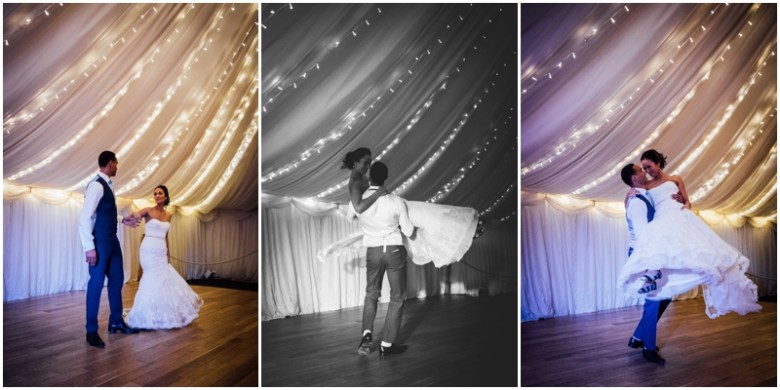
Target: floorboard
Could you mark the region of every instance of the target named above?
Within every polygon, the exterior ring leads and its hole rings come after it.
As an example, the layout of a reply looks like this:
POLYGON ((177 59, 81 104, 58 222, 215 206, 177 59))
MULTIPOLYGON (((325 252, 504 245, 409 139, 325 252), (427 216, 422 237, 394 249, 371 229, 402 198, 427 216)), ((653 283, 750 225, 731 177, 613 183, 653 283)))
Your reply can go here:
POLYGON ((666 365, 657 365, 644 360, 640 350, 628 348, 627 343, 641 316, 642 306, 521 323, 521 386, 777 386, 777 327, 775 302, 760 302, 763 311, 742 316, 733 313, 711 320, 704 313, 703 299, 672 301, 658 324, 658 345, 666 361, 666 365))
MULTIPOLYGON (((147 331, 132 335, 112 334, 107 332, 108 313, 107 293, 103 291, 99 317, 99 332, 106 344, 106 349, 91 348, 85 341, 84 317, 85 307, 85 290, 4 303, 3 314, 3 382, 4 386, 241 386, 257 387, 258 380, 258 292, 201 286, 191 286, 206 301, 197 319, 187 327, 171 330, 147 331)), ((127 308, 131 307, 138 283, 127 283, 123 290, 123 305, 127 308)))
POLYGON ((406 301, 401 331, 401 343, 410 346, 404 354, 381 357, 376 349, 381 339, 387 304, 380 304, 375 324, 374 347, 368 356, 361 356, 356 351, 361 338, 362 307, 263 322, 261 326, 262 386, 439 386, 443 387, 466 386, 497 386, 516 387, 518 382, 517 337, 518 315, 516 294, 505 294, 491 297, 448 296, 406 301))

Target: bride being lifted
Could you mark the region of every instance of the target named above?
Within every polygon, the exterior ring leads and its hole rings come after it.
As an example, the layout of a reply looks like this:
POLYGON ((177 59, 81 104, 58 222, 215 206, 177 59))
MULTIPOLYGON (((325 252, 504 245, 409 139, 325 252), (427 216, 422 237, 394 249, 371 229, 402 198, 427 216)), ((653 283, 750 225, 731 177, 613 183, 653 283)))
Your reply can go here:
MULTIPOLYGON (((411 222, 417 228, 411 238, 404 237, 404 244, 407 249, 409 258, 419 266, 432 261, 437 268, 459 261, 470 247, 473 239, 481 236, 484 228, 476 210, 472 208, 436 204, 425 202, 405 200, 411 222)), ((367 191, 369 187, 368 171, 372 161, 371 150, 363 147, 347 153, 343 160, 342 169, 350 169, 349 190, 350 202, 347 217, 351 219, 355 218, 372 206, 378 198, 390 192, 382 185, 375 191, 367 191)), ((362 238, 362 233, 357 233, 331 245, 320 252, 319 257, 322 258, 341 249, 355 246, 362 238)))

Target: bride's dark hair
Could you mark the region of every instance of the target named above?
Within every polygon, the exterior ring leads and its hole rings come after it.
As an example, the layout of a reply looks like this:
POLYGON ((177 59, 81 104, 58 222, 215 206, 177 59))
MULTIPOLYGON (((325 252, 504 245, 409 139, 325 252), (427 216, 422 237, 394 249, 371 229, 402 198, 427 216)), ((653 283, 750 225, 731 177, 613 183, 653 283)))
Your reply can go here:
POLYGON ((667 157, 654 149, 651 149, 644 152, 641 156, 640 161, 647 159, 654 162, 659 165, 662 170, 667 164, 667 157))
POLYGON ((352 169, 357 161, 359 161, 362 157, 367 155, 371 155, 370 149, 362 147, 347 153, 345 157, 343 158, 342 163, 341 169, 352 169))
POLYGON ((164 185, 161 184, 156 187, 155 188, 155 189, 159 188, 162 189, 166 197, 166 199, 164 205, 164 206, 168 206, 170 202, 169 192, 167 187, 164 185))

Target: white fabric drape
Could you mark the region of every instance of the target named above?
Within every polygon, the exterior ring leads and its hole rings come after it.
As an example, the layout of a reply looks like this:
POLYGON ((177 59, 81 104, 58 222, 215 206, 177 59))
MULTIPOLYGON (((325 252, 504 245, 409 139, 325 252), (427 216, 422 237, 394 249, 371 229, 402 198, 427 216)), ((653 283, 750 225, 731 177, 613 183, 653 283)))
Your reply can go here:
MULTIPOLYGON (((629 237, 624 212, 619 209, 608 209, 595 205, 591 202, 563 202, 540 194, 522 192, 521 226, 521 316, 523 321, 611 309, 639 304, 643 299, 625 297, 617 285, 617 276, 627 257, 629 237)), ((759 295, 776 295, 776 270, 777 240, 776 223, 768 223, 760 228, 747 223, 737 227, 723 218, 719 223, 711 225, 720 236, 751 260, 749 272, 758 277, 750 277, 759 287, 759 295)), ((677 298, 682 299, 697 297, 699 293, 698 288, 677 298)))
POLYGON ((521 10, 521 179, 522 199, 521 236, 522 320, 616 308, 640 303, 618 295, 615 278, 626 257, 628 235, 622 202, 628 187, 621 181, 620 170, 628 163, 639 163, 640 153, 653 148, 669 156, 665 172, 682 176, 695 211, 726 240, 751 259, 750 272, 763 278, 753 278, 762 294, 776 294, 777 134, 777 41, 776 4, 523 4, 521 10))
MULTIPOLYGON (((222 278, 257 282, 259 125, 258 120, 258 4, 48 4, 4 4, 3 43, 3 170, 4 300, 10 300, 85 288, 88 275, 78 237, 78 216, 87 179, 97 170, 97 157, 102 150, 114 150, 120 163, 113 181, 119 209, 125 215, 148 205, 155 185, 165 184, 170 191, 173 220, 169 239, 173 265, 186 278, 199 278, 209 269, 222 278)), ((122 226, 118 231, 124 254, 126 280, 137 279, 139 247, 144 226, 134 229, 122 226)))
MULTIPOLYGON (((517 241, 517 167, 517 71, 517 4, 263 4, 262 8, 262 156, 262 312, 263 320, 363 305, 365 285, 365 249, 319 263, 317 251, 359 230, 357 223, 347 223, 342 213, 349 196, 345 185, 349 172, 339 169, 344 154, 359 147, 371 148, 373 160, 381 160, 390 168, 386 187, 408 200, 425 201, 436 197, 438 203, 475 208, 490 220, 510 219, 504 223, 492 222, 493 229, 475 242, 463 260, 482 271, 477 271, 460 262, 438 270, 430 264, 423 267, 408 264, 408 298, 444 294, 478 294, 480 288, 487 288, 491 294, 516 291, 517 241)), ((388 299, 389 285, 385 282, 381 300, 388 299)))
MULTIPOLYGON (((31 195, 3 200, 3 267, 4 301, 20 299, 67 291, 84 290, 89 279, 89 275, 78 233, 78 222, 84 198, 70 197, 63 202, 54 205, 40 200, 45 197, 31 195)), ((220 278, 256 282, 258 278, 258 240, 258 211, 240 212, 228 212, 216 210, 204 216, 196 213, 186 215, 173 208, 174 215, 169 235, 171 263, 185 279, 202 278, 207 270, 214 271, 220 278)), ((138 280, 139 250, 144 230, 144 223, 134 229, 119 224, 118 235, 123 252, 125 281, 138 280)), ((124 216, 136 210, 128 200, 119 199, 118 206, 119 212, 124 216)))
MULTIPOLYGON (((358 222, 348 222, 344 216, 344 210, 323 203, 265 196, 263 200, 262 225, 262 319, 267 320, 288 316, 334 310, 362 305, 365 295, 365 247, 333 256, 323 262, 317 261, 317 250, 360 230, 358 222)), ((452 294, 478 295, 485 288, 490 295, 516 291, 517 258, 516 239, 517 235, 516 222, 488 224, 487 232, 473 243, 461 262, 437 269, 431 264, 418 266, 409 261, 407 265, 407 298, 452 294)), ((385 278, 380 302, 389 301, 389 284, 385 278)))

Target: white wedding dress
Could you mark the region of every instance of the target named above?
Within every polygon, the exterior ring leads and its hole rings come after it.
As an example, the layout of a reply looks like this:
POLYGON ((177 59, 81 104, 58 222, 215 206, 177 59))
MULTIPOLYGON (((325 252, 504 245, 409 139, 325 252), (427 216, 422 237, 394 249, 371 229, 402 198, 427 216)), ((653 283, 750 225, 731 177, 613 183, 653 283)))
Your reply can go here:
MULTIPOLYGON (((412 238, 404 237, 404 245, 407 249, 408 258, 418 265, 423 265, 431 262, 438 268, 461 260, 470 247, 478 224, 478 212, 471 208, 404 200, 406 204, 409 217, 416 230, 412 238)), ((356 249, 362 246, 362 232, 357 232, 344 239, 338 241, 318 252, 318 259, 323 262, 328 256, 351 249, 356 249)), ((350 202, 349 206, 354 214, 354 208, 350 202)))
POLYGON ((655 208, 654 218, 638 238, 632 254, 623 267, 618 278, 618 286, 628 294, 636 296, 646 270, 662 270, 663 277, 657 281, 657 291, 650 292, 647 297, 670 298, 702 284, 707 315, 712 319, 733 311, 742 315, 762 309, 757 302, 757 286, 744 275, 749 266, 749 260, 721 238, 705 223, 691 211, 672 199, 672 195, 679 191, 677 185, 670 180, 648 191, 654 202, 655 208))
POLYGON ((132 328, 147 329, 168 329, 184 327, 198 317, 198 313, 203 301, 191 288, 173 267, 168 263, 167 248, 165 237, 170 226, 170 222, 164 222, 152 218, 146 224, 145 236, 140 247, 140 262, 143 269, 143 274, 134 300, 134 304, 127 315, 127 322, 132 328))

